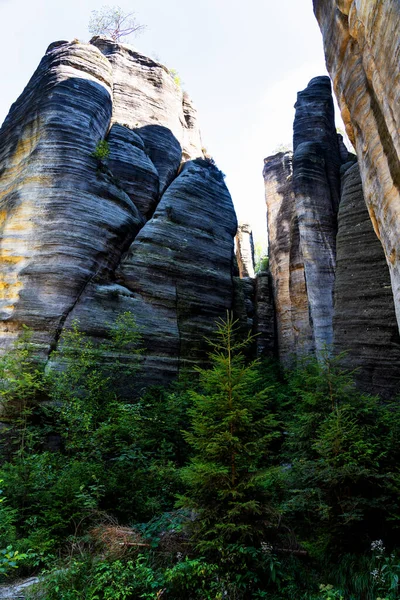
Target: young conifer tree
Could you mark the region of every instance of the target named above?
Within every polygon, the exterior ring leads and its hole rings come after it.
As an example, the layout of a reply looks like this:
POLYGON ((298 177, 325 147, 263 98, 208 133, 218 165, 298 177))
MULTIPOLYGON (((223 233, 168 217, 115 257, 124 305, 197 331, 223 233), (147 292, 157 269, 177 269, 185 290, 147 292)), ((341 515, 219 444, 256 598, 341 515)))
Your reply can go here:
POLYGON ((266 537, 266 531, 271 523, 272 512, 270 507, 268 490, 269 474, 266 466, 272 440, 279 436, 278 425, 274 415, 268 412, 268 388, 262 387, 258 360, 247 365, 243 351, 252 341, 252 335, 241 341, 236 335, 237 323, 229 313, 226 319, 217 322, 215 341, 209 341, 212 347, 209 357, 211 365, 208 369, 199 369, 201 392, 191 392, 193 405, 189 412, 191 420, 191 431, 185 432, 185 436, 194 453, 192 460, 182 471, 183 480, 187 487, 186 495, 180 498, 180 504, 193 510, 196 516, 193 526, 193 539, 201 551, 219 551, 229 545, 258 546, 266 537))

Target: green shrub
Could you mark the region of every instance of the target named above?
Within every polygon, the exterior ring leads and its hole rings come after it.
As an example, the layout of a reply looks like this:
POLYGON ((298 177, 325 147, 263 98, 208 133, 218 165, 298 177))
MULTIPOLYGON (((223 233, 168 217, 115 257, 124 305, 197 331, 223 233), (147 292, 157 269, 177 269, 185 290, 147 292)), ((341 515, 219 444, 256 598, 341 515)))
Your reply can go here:
POLYGON ((352 381, 351 374, 340 369, 340 357, 333 359, 326 355, 321 363, 309 360, 298 369, 289 374, 289 399, 285 407, 286 421, 286 440, 282 457, 287 466, 283 471, 287 493, 283 508, 286 517, 293 525, 304 545, 312 555, 325 561, 347 552, 366 552, 371 539, 384 538, 391 545, 396 542, 399 523, 400 447, 400 407, 399 403, 385 404, 377 398, 357 391, 352 381))
POLYGON ((134 560, 128 559, 111 561, 95 559, 90 556, 84 556, 79 559, 71 559, 62 569, 58 566, 46 574, 44 581, 38 587, 36 597, 42 598, 44 592, 46 600, 77 600, 83 598, 87 600, 129 600, 141 598, 150 600, 160 598, 159 592, 163 589, 163 579, 153 569, 144 555, 138 555, 134 560))
POLYGON ((91 155, 92 156, 100 162, 105 162, 109 157, 110 151, 108 142, 105 140, 100 140, 97 144, 95 149, 91 155))

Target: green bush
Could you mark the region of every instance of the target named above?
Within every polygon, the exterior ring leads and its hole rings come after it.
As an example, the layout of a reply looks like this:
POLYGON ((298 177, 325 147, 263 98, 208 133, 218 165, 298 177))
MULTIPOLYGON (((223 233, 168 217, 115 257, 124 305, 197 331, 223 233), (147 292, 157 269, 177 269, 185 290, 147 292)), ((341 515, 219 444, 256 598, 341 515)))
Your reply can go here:
POLYGON ((399 523, 400 405, 358 392, 349 373, 340 369, 340 360, 326 354, 319 363, 310 359, 284 375, 275 365, 245 359, 251 337, 240 339, 232 318, 219 322, 211 343, 209 366, 187 374, 169 388, 152 388, 135 398, 134 377, 142 362, 141 337, 132 314, 125 313, 110 326, 106 342, 99 344, 82 334, 77 323, 64 336, 45 374, 39 365, 28 330, 10 353, 0 359, 0 392, 9 421, 10 450, 0 467, 0 476, 7 500, 0 496, 0 540, 3 574, 13 574, 18 563, 22 574, 48 568, 42 597, 61 600, 122 598, 223 599, 316 600, 343 596, 344 600, 395 600, 399 595, 398 529, 399 523), (132 535, 132 543, 122 542, 118 556, 100 546, 93 532, 122 524, 132 535), (48 445, 48 436, 58 438, 58 449, 48 445))
POLYGON ((105 162, 109 157, 110 151, 108 142, 105 140, 100 140, 97 144, 95 149, 91 155, 100 162, 105 162))
POLYGON ((315 361, 308 361, 288 376, 289 397, 284 409, 286 434, 282 457, 286 466, 283 473, 287 492, 283 507, 285 516, 295 529, 303 544, 312 555, 325 561, 347 552, 366 552, 372 539, 383 538, 391 545, 396 543, 399 523, 400 404, 396 403, 382 403, 379 398, 360 393, 354 386, 350 373, 340 369, 340 357, 333 359, 326 355, 320 365, 315 361))

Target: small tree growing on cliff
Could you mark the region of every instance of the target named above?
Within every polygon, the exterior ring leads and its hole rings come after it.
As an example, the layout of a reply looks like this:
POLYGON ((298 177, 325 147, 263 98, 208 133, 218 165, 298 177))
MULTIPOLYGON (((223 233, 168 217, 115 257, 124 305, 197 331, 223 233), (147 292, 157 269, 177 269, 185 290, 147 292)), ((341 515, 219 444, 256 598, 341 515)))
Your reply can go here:
POLYGON ((145 29, 145 25, 139 24, 133 12, 129 13, 125 12, 118 6, 111 6, 107 5, 98 10, 92 11, 89 23, 89 31, 92 36, 99 35, 104 35, 109 37, 115 41, 118 41, 134 33, 137 34, 145 29))

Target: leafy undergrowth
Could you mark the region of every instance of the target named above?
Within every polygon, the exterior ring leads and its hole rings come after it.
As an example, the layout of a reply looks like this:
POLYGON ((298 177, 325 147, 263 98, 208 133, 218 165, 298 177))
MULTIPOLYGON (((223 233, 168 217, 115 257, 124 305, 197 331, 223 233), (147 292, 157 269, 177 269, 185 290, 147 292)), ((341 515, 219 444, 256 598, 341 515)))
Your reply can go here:
POLYGON ((30 596, 47 600, 127 600, 139 598, 197 599, 294 599, 393 600, 399 597, 399 523, 400 405, 360 393, 353 385, 351 374, 340 369, 341 357, 331 358, 328 353, 319 364, 310 359, 289 372, 281 372, 275 364, 245 359, 251 338, 239 339, 231 316, 217 324, 209 357, 209 368, 186 374, 168 388, 151 388, 137 398, 134 393, 135 374, 141 363, 141 337, 132 315, 126 313, 110 327, 109 341, 99 346, 82 334, 77 323, 65 335, 53 363, 63 368, 41 371, 28 330, 0 365, 0 392, 3 402, 3 430, 0 511, 0 576, 41 574, 41 582, 30 596), (118 395, 123 383, 124 399, 118 395))

